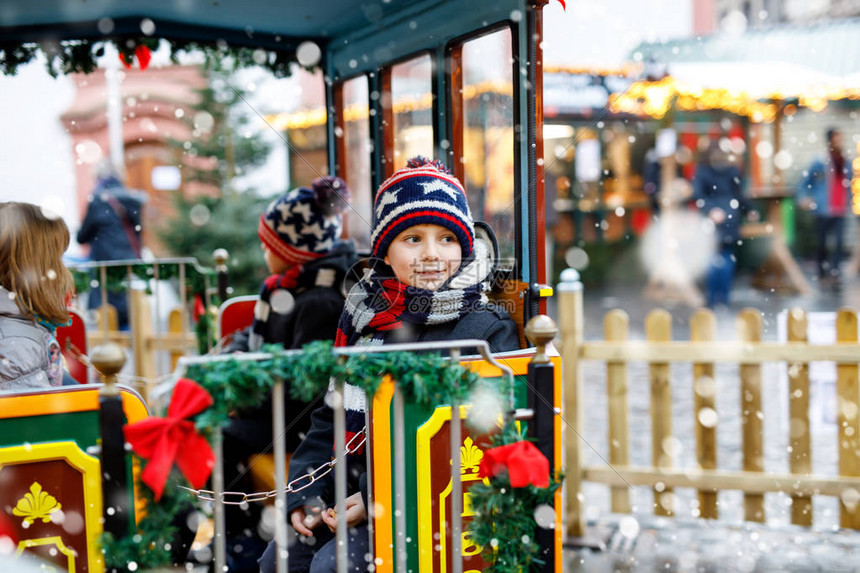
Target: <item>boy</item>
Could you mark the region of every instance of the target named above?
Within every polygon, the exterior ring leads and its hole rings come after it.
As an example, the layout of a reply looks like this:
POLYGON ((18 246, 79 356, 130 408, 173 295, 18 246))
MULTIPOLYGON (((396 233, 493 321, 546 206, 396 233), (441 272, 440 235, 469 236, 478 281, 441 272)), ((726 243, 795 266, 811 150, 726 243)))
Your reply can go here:
MULTIPOLYGON (((495 353, 519 349, 517 326, 507 313, 488 301, 486 293, 493 266, 487 245, 476 238, 463 186, 441 163, 416 156, 380 186, 374 203, 374 227, 371 238, 375 268, 349 291, 335 342, 339 346, 464 339, 484 339, 495 353)), ((332 510, 319 510, 320 505, 334 505, 332 474, 288 498, 287 509, 300 541, 290 547, 289 560, 290 572, 335 572, 336 548, 332 533, 337 523, 332 510)), ((364 572, 368 564, 365 558, 368 551, 365 464, 363 449, 347 457, 349 496, 345 505, 349 529, 349 571, 364 572)), ((289 463, 291 480, 331 459, 333 448, 333 412, 329 395, 324 406, 313 412, 311 429, 289 463)), ((365 392, 346 384, 344 400, 348 438, 364 428, 365 392)), ((260 562, 262 572, 275 571, 275 546, 271 542, 260 562)))
MULTIPOLYGON (((352 241, 341 241, 342 214, 351 193, 343 180, 336 177, 323 177, 313 181, 311 187, 292 190, 272 202, 261 216, 258 231, 267 268, 271 274, 264 282, 254 312, 254 322, 250 328, 235 335, 227 351, 257 351, 266 343, 280 343, 287 349, 295 349, 315 340, 334 339, 344 302, 341 286, 346 274, 357 258, 352 241)), ((224 459, 225 483, 228 488, 252 492, 254 485, 243 469, 250 455, 270 451, 273 436, 271 399, 256 408, 240 412, 224 430, 224 459)), ((256 561, 265 546, 256 531, 260 516, 260 504, 251 504, 244 510, 238 506, 228 506, 228 546, 231 551, 231 571, 256 571, 256 561)), ((311 408, 307 404, 290 399, 287 394, 285 405, 291 421, 285 431, 287 453, 293 452, 310 426, 311 408)))

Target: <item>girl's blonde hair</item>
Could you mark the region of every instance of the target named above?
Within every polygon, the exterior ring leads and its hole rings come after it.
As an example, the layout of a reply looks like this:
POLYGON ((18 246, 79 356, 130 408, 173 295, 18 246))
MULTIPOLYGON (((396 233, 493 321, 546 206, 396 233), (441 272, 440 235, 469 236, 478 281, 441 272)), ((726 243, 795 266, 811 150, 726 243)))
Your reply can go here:
POLYGON ((71 241, 69 231, 64 221, 57 215, 32 204, 17 202, 2 202, 0 206, 0 262, 0 285, 15 295, 16 302, 21 311, 34 318, 38 317, 53 324, 63 324, 71 318, 65 304, 67 296, 73 292, 74 284, 71 274, 62 261, 62 256, 71 241))

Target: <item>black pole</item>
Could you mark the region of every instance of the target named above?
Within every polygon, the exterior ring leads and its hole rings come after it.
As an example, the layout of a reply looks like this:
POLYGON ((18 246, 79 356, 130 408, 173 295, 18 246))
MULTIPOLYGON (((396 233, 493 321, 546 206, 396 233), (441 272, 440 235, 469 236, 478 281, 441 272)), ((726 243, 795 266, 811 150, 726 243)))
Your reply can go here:
MULTIPOLYGON (((552 363, 539 363, 531 362, 528 367, 527 377, 529 390, 528 395, 528 408, 533 411, 533 419, 528 422, 527 436, 533 440, 536 446, 549 460, 550 476, 554 475, 556 469, 554 465, 554 453, 555 447, 554 424, 555 413, 553 403, 554 367, 552 363)), ((538 556, 544 563, 539 571, 549 573, 555 571, 555 530, 538 526, 535 533, 535 541, 540 548, 538 556)))
POLYGON ((100 395, 99 400, 100 405, 101 461, 103 496, 104 530, 113 534, 115 538, 119 539, 127 535, 130 517, 129 510, 129 496, 123 427, 126 423, 121 396, 117 395, 100 395))
POLYGON ((126 422, 120 391, 116 384, 116 375, 122 368, 125 363, 125 355, 122 349, 113 343, 94 348, 91 354, 91 360, 98 372, 102 375, 104 384, 99 391, 99 413, 101 440, 100 454, 103 500, 104 530, 119 539, 128 534, 131 517, 128 469, 125 453, 125 444, 123 428, 126 422))
POLYGON ((227 262, 229 258, 229 254, 227 250, 220 247, 213 252, 213 257, 216 263, 215 270, 216 270, 218 295, 221 302, 225 301, 228 298, 229 282, 227 262))
MULTIPOLYGON (((527 406, 534 414, 527 427, 527 436, 548 460, 551 480, 555 473, 555 433, 556 413, 554 404, 555 386, 554 366, 545 352, 546 347, 554 338, 557 333, 556 324, 546 315, 537 315, 530 320, 525 329, 526 336, 536 346, 536 353, 528 365, 527 378, 527 406)), ((555 553, 556 533, 553 528, 546 528, 539 525, 535 532, 535 542, 539 548, 538 557, 543 563, 539 570, 543 573, 551 573, 555 571, 555 553)))

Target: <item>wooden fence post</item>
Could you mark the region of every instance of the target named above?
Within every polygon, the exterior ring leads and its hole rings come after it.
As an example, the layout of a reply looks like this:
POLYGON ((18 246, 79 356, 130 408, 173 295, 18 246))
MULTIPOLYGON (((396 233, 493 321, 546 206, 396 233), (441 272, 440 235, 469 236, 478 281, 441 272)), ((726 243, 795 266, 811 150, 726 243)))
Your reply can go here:
MULTIPOLYGON (((761 387, 761 364, 743 364, 739 365, 741 389, 740 403, 742 426, 743 471, 764 472, 763 435, 763 418, 761 387)), ((739 341, 756 343, 761 342, 762 322, 759 310, 747 308, 740 312, 737 322, 739 341)), ((744 495, 745 521, 765 522, 764 494, 746 494, 744 495)))
MULTIPOLYGON (((811 434, 809 415, 809 379, 808 362, 792 362, 787 365, 789 384, 789 468, 791 473, 810 475, 812 466, 810 440, 811 434)), ((807 315, 802 309, 794 308, 787 313, 787 341, 807 345, 807 315)), ((811 526, 813 522, 813 508, 811 496, 792 494, 792 523, 797 525, 811 526)))
MULTIPOLYGON (((607 379, 609 458, 610 465, 628 466, 630 462, 629 455, 628 396, 628 370, 627 363, 622 361, 607 361, 606 366, 607 379)), ((629 336, 629 317, 623 310, 615 309, 604 315, 604 336, 607 341, 626 342, 629 336)), ((611 486, 611 511, 617 513, 630 513, 629 487, 624 486, 611 486)))
POLYGON ((570 537, 584 537, 586 527, 582 496, 582 478, 583 458, 580 444, 582 428, 583 412, 581 381, 580 349, 584 339, 583 322, 583 287, 579 279, 579 273, 573 269, 567 269, 561 273, 561 282, 558 286, 559 300, 559 318, 562 337, 562 366, 563 404, 565 419, 564 442, 566 462, 565 484, 567 531, 570 537))
MULTIPOLYGON (((860 428, 858 421, 858 363, 837 363, 837 411, 839 458, 839 475, 844 476, 860 476, 860 459, 858 459, 858 435, 860 428)), ((842 308, 837 312, 836 329, 836 339, 838 343, 847 343, 856 345, 858 341, 858 322, 856 312, 849 308, 842 308)), ((860 514, 857 495, 840 497, 841 515, 840 521, 842 527, 860 529, 860 514)))
MULTIPOLYGON (((670 367, 669 362, 651 362, 649 366, 651 389, 651 401, 650 408, 652 427, 652 464, 659 469, 670 469, 673 465, 672 426, 670 367)), ((655 309, 648 314, 645 321, 646 339, 651 342, 667 342, 671 340, 671 316, 665 309, 655 309)), ((653 488, 655 515, 674 516, 674 493, 672 489, 659 484, 653 488)))
MULTIPOLYGON (((716 392, 715 369, 713 362, 693 362, 694 397, 694 414, 698 464, 701 469, 713 470, 717 468, 717 451, 716 428, 718 419, 716 413, 716 392)), ((716 337, 716 320, 713 312, 706 309, 699 309, 693 314, 690 324, 692 342, 705 342, 714 341, 716 337)), ((700 517, 714 519, 718 518, 718 491, 699 490, 698 494, 700 517)))

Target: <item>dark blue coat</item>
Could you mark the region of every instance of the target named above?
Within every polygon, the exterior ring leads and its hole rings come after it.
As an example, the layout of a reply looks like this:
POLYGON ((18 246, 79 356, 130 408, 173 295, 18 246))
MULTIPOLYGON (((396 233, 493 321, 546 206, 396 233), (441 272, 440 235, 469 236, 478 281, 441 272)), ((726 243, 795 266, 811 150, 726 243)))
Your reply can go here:
POLYGON ((145 195, 138 191, 131 191, 122 186, 116 179, 110 178, 101 181, 92 193, 85 217, 77 234, 77 242, 81 244, 90 244, 90 258, 95 261, 134 259, 139 256, 133 248, 128 234, 120 216, 110 203, 109 197, 114 197, 127 215, 130 228, 136 236, 139 246, 141 239, 141 213, 145 195))
POLYGON ((735 245, 740 236, 740 227, 745 215, 750 209, 749 204, 743 195, 741 174, 737 167, 733 166, 717 168, 703 162, 697 168, 693 183, 694 193, 694 198, 699 209, 706 216, 713 208, 718 208, 724 211, 726 215, 725 220, 716 226, 718 240, 722 246, 735 245))

